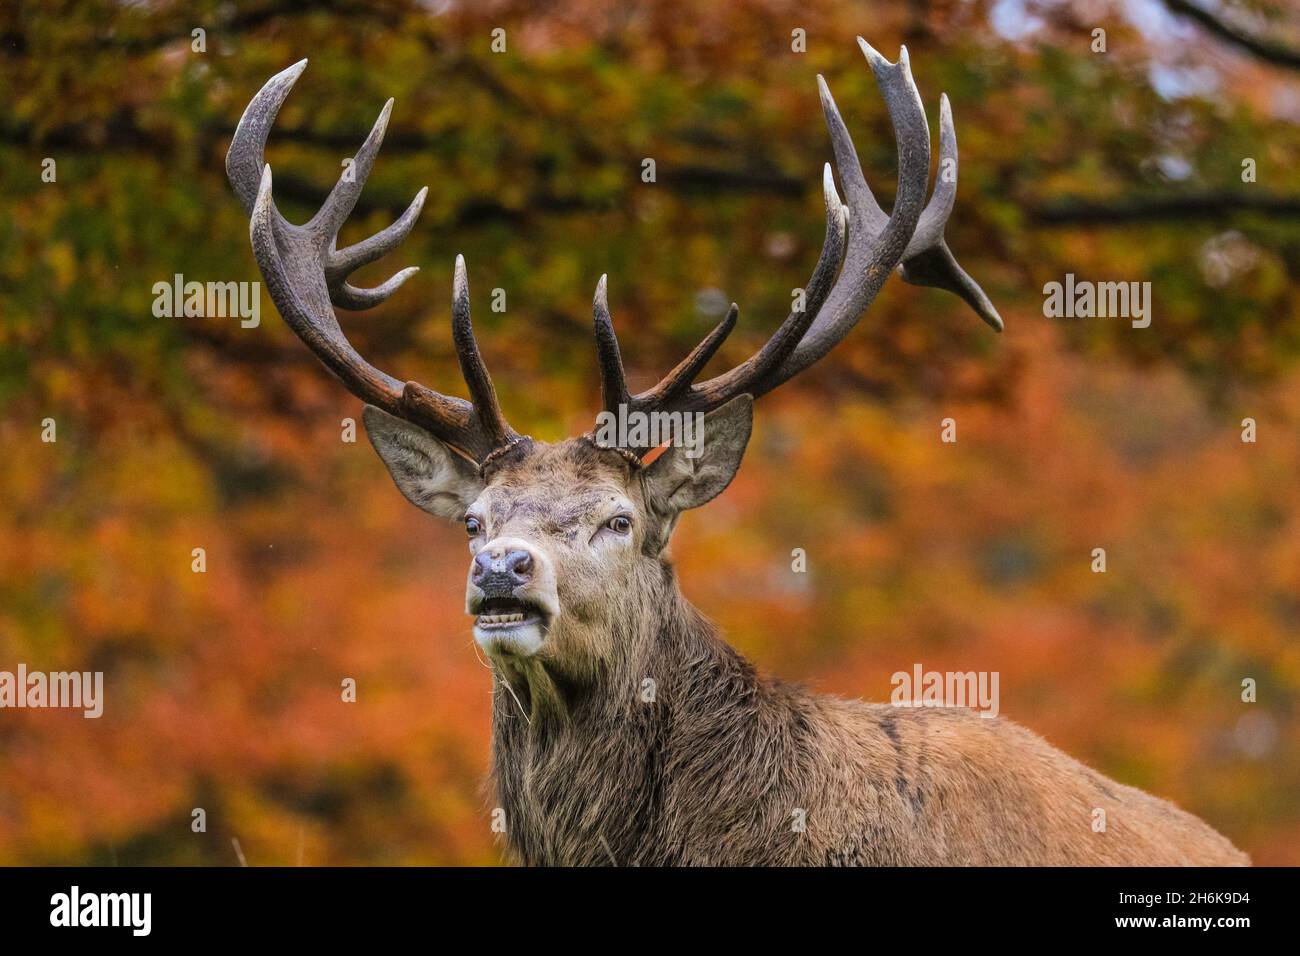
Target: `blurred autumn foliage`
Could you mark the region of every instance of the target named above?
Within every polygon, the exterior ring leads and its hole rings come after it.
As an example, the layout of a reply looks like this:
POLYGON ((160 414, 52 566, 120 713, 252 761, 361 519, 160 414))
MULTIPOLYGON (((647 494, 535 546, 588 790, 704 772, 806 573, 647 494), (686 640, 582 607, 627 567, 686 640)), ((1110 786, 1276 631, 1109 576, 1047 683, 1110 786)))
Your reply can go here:
MULTIPOLYGON (((490 681, 463 612, 464 532, 420 515, 397 494, 367 443, 339 440, 360 406, 318 368, 264 299, 257 329, 230 318, 154 318, 155 282, 257 280, 245 217, 224 176, 223 155, 243 106, 269 76, 306 55, 312 62, 282 112, 269 149, 280 207, 293 219, 313 212, 388 96, 397 98, 386 144, 344 241, 385 226, 424 184, 432 189, 420 223, 402 248, 358 277, 372 285, 408 263, 424 270, 381 309, 344 320, 360 351, 392 373, 459 391, 448 325, 452 257, 466 254, 481 341, 514 425, 546 439, 588 428, 598 395, 589 327, 592 287, 604 271, 631 369, 641 383, 672 365, 734 298, 742 324, 719 362, 741 358, 783 317, 821 248, 820 167, 830 157, 813 78, 824 72, 854 132, 868 178, 887 208, 894 186, 893 136, 855 34, 891 55, 905 41, 934 129, 940 91, 951 96, 961 150, 960 191, 947 241, 1000 307, 1008 331, 995 337, 954 296, 891 282, 860 326, 823 364, 760 404, 755 439, 737 482, 718 502, 683 519, 674 547, 685 592, 761 667, 843 695, 887 700, 890 673, 911 668, 1000 670, 1003 712, 1086 762, 1199 813, 1263 863, 1300 863, 1300 291, 1300 71, 1217 33, 1168 2, 709 0, 528 2, 17 3, 0 12, 0 516, 0 668, 104 670, 107 704, 99 721, 62 711, 0 710, 0 863, 234 864, 234 838, 251 864, 496 863, 482 778, 487 764, 490 681), (1151 281, 1153 324, 1043 318, 1042 286, 1069 273, 1100 281, 1151 281), (958 421, 957 444, 939 443, 942 418, 958 421), (791 573, 791 549, 807 549, 808 574, 791 573), (1242 418, 1257 419, 1259 442, 1241 442, 1242 418), (40 441, 42 419, 56 419, 58 443, 40 441), (486 308, 492 288, 506 290, 505 313, 486 308), (642 158, 656 159, 657 183, 640 181, 642 158), (345 677, 358 681, 357 703, 339 700, 345 677), (1258 703, 1242 703, 1242 679, 1257 681, 1258 703), (193 548, 206 549, 207 573, 191 573, 193 548), (207 833, 191 832, 193 808, 207 810, 207 833), (1096 547, 1107 550, 1107 573, 1089 570, 1096 547), (491 52, 493 29, 506 30, 507 52, 491 52), (806 30, 807 52, 791 51, 792 30, 806 30)), ((1284 48, 1300 31, 1284 0, 1229 5, 1232 24, 1284 48)))

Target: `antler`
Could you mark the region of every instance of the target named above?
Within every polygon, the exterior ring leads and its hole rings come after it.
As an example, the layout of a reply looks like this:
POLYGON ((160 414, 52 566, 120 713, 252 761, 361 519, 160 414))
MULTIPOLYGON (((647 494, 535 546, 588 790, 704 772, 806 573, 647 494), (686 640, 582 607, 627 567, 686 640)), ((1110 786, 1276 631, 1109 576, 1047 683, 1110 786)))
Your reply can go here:
MULTIPOLYGON (((867 185, 852 141, 823 77, 818 77, 821 101, 847 203, 841 204, 828 163, 823 178, 827 225, 823 250, 805 291, 803 311, 792 311, 759 352, 731 370, 696 385, 693 381, 734 327, 738 310, 734 303, 721 323, 677 366, 652 388, 632 396, 627 390, 621 356, 608 308, 605 276, 598 282, 593 310, 605 408, 616 413, 620 404, 630 411, 708 411, 745 392, 759 398, 820 359, 848 334, 874 299, 893 269, 901 263, 904 281, 957 292, 994 330, 1001 331, 1004 323, 983 291, 958 265, 942 236, 955 199, 957 146, 947 95, 941 97, 940 167, 933 195, 925 205, 929 171, 929 130, 918 92, 912 79, 906 47, 901 48, 898 64, 891 64, 860 37, 858 43, 871 66, 889 111, 897 142, 899 182, 893 213, 886 216, 867 185)), ((642 456, 649 448, 625 448, 642 456)))
POLYGON ((460 365, 472 401, 444 395, 413 381, 403 382, 371 366, 356 352, 343 333, 332 304, 348 310, 365 310, 385 300, 419 269, 405 268, 374 289, 356 288, 346 280, 358 268, 387 254, 407 236, 422 208, 428 189, 421 189, 405 212, 386 229, 344 249, 336 248, 338 231, 354 208, 381 145, 394 100, 388 100, 365 141, 315 216, 303 225, 288 223, 272 201, 272 168, 264 163, 265 142, 279 109, 307 63, 305 59, 271 78, 250 102, 234 134, 226 162, 228 177, 251 219, 250 231, 254 253, 271 297, 285 321, 322 363, 358 398, 424 427, 480 463, 493 451, 520 439, 504 418, 472 331, 464 258, 457 256, 454 275, 452 331, 460 365))

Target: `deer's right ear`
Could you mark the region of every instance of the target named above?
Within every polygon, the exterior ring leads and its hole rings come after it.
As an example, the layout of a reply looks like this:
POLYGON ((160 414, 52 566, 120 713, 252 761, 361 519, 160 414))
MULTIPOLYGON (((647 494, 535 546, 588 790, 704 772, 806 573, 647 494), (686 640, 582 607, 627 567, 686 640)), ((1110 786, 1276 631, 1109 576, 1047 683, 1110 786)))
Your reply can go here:
POLYGON ((455 452, 442 441, 421 427, 394 416, 374 406, 365 405, 363 419, 370 442, 385 464, 397 487, 408 500, 426 512, 454 521, 462 520, 468 507, 482 492, 483 484, 476 465, 455 452))
POLYGON ((738 470, 752 429, 752 395, 742 394, 703 416, 703 427, 694 456, 682 446, 671 446, 642 471, 642 482, 650 506, 660 514, 674 519, 680 512, 703 505, 718 495, 728 486, 738 470))

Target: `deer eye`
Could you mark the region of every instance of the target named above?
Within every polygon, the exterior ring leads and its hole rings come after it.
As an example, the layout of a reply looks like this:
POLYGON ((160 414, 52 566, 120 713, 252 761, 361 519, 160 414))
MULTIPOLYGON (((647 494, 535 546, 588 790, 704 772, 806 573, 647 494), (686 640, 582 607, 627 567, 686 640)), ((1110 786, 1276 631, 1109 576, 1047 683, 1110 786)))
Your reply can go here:
POLYGON ((465 528, 469 538, 477 537, 481 532, 481 522, 475 517, 471 516, 467 516, 465 520, 465 528))
POLYGON ((619 534, 625 535, 630 533, 632 529, 632 522, 630 518, 624 515, 618 515, 611 519, 606 523, 606 527, 619 534))

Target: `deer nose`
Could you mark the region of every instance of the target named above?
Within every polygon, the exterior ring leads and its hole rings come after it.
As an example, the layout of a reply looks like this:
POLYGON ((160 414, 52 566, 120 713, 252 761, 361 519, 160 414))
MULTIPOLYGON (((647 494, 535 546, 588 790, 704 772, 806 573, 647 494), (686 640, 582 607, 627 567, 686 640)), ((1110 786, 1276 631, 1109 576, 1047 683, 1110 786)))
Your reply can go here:
POLYGON ((533 558, 528 552, 520 549, 500 549, 484 548, 474 559, 471 575, 472 582, 485 590, 489 590, 489 585, 504 586, 510 588, 526 585, 531 579, 533 571, 533 558))

